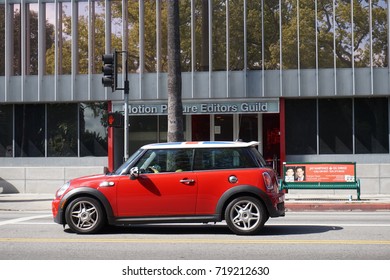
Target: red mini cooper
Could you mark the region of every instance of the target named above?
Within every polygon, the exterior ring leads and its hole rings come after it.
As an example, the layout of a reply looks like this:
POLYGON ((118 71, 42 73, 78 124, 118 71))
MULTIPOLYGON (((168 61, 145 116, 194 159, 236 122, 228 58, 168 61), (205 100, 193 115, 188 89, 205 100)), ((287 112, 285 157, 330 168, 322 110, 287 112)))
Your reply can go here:
POLYGON ((256 147, 258 142, 185 142, 181 143, 164 143, 145 145, 132 155, 129 160, 113 173, 78 178, 65 183, 57 192, 52 204, 52 210, 55 222, 69 226, 75 233, 96 233, 106 224, 115 225, 128 225, 144 223, 219 222, 225 220, 229 228, 236 234, 256 234, 261 230, 269 217, 285 216, 284 194, 279 191, 277 180, 274 170, 268 167, 256 147))

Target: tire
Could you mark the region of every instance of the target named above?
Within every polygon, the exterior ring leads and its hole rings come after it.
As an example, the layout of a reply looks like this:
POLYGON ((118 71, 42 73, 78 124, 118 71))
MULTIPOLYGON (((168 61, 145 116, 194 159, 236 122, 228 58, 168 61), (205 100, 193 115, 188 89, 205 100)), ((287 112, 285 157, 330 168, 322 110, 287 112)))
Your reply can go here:
POLYGON ((79 197, 70 202, 66 209, 65 214, 66 223, 67 223, 71 230, 77 233, 84 234, 95 233, 99 231, 106 223, 105 216, 100 203, 96 199, 88 197, 79 197))
POLYGON ((228 226, 230 230, 236 234, 241 235, 249 235, 259 233, 268 219, 268 215, 263 205, 259 200, 249 196, 237 198, 231 201, 228 205, 225 212, 225 218, 228 226))

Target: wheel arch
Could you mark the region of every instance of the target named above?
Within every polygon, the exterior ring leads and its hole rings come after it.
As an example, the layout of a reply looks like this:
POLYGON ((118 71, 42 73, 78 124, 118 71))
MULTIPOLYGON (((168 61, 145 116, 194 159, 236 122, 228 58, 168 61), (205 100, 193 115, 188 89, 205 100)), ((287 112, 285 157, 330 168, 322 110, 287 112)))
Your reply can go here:
POLYGON ((101 205, 105 215, 105 217, 108 223, 111 224, 113 219, 113 210, 107 198, 99 191, 93 188, 87 187, 81 187, 74 189, 65 194, 60 203, 60 209, 59 209, 61 217, 61 223, 64 224, 66 223, 65 216, 65 211, 69 204, 75 199, 82 197, 88 197, 96 199, 101 205))
POLYGON ((216 213, 220 220, 225 220, 224 214, 227 207, 229 203, 237 197, 248 196, 252 197, 257 199, 263 204, 268 216, 270 215, 270 210, 272 206, 271 200, 265 192, 261 190, 256 187, 249 185, 244 185, 240 186, 237 186, 226 191, 223 194, 219 200, 216 207, 216 213))

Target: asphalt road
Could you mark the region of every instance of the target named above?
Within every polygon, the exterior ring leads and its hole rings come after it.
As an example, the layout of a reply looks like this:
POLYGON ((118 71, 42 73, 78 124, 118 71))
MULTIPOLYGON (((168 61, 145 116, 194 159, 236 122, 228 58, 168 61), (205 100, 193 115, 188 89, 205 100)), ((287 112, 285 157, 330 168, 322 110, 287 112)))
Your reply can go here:
POLYGON ((0 259, 5 260, 390 260, 390 212, 288 212, 285 218, 269 219, 261 235, 254 236, 239 236, 232 234, 224 224, 198 224, 140 225, 129 227, 109 227, 99 234, 91 235, 78 235, 52 221, 51 214, 46 211, 0 211, 0 259))

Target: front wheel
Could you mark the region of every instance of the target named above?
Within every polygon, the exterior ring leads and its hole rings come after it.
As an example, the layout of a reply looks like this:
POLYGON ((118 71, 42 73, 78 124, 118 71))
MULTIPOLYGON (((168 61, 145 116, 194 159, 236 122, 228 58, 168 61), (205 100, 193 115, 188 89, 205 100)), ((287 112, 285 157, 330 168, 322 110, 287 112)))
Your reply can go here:
POLYGON ((104 213, 100 204, 96 199, 88 197, 81 197, 77 198, 70 203, 66 209, 65 214, 65 218, 67 223, 71 230, 77 233, 94 233, 100 230, 105 224, 105 220, 104 213))
POLYGON ((226 209, 225 214, 225 218, 228 226, 234 233, 242 235, 246 235, 258 233, 263 227, 268 218, 267 213, 262 203, 257 199, 247 196, 249 197, 241 197, 237 198, 230 202, 226 209))

